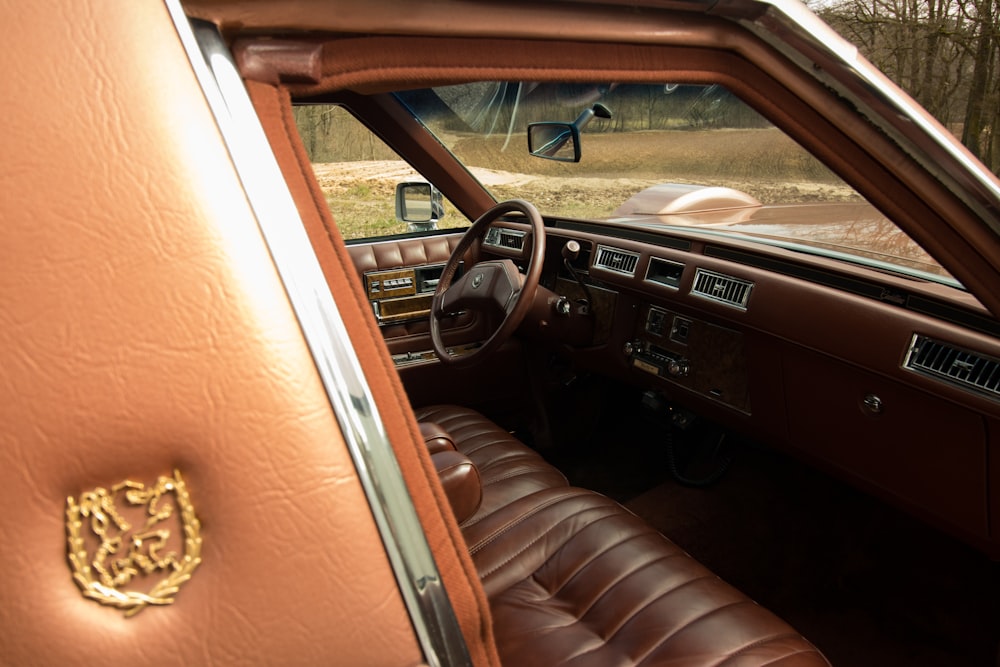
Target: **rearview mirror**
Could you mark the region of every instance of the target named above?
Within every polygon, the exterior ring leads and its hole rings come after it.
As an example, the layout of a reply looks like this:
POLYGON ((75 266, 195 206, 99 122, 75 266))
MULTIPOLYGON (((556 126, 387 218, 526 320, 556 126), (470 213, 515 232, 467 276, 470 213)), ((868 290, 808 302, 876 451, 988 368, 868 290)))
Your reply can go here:
POLYGON ((581 158, 580 137, 580 131, 590 123, 593 118, 609 119, 613 116, 611 112, 604 104, 596 103, 591 108, 585 109, 573 123, 547 122, 536 122, 528 125, 528 148, 531 155, 542 158, 568 162, 579 162, 581 158))
POLYGON ((569 162, 580 162, 581 154, 578 129, 574 124, 553 122, 537 122, 528 125, 528 147, 531 155, 553 160, 569 162))
POLYGON ((444 216, 443 198, 440 192, 432 184, 425 182, 403 182, 396 185, 395 206, 397 221, 408 223, 408 231, 428 231, 436 229, 438 221, 444 216))

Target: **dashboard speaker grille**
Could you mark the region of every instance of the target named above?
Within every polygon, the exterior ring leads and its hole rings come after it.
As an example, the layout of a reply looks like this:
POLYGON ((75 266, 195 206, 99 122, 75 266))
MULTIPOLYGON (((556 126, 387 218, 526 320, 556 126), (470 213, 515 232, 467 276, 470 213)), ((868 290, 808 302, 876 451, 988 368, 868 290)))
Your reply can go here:
POLYGON ((912 341, 903 366, 910 370, 943 380, 960 387, 995 398, 1000 398, 1000 360, 990 356, 962 348, 917 334, 914 334, 912 341))
POLYGON ((610 247, 599 245, 597 258, 594 265, 608 270, 632 276, 635 274, 636 269, 640 255, 632 252, 610 247))
POLYGON ((740 308, 745 310, 753 286, 752 282, 701 269, 697 269, 691 293, 699 296, 740 308))

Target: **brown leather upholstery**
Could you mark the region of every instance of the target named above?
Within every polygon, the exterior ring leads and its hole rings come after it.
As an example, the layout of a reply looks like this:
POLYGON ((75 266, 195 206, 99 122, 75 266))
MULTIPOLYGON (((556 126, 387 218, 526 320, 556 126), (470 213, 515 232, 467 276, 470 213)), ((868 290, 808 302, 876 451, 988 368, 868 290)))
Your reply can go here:
POLYGON ((450 405, 417 410, 418 418, 435 420, 421 425, 433 442, 449 441, 441 431, 447 430, 458 451, 440 451, 434 457, 490 603, 497 646, 504 664, 523 666, 672 665, 698 667, 710 665, 760 665, 808 666, 828 664, 820 652, 790 626, 711 573, 674 544, 612 500, 593 492, 567 486, 563 477, 535 453, 481 415, 469 409, 450 405), (491 470, 490 485, 482 494, 489 507, 468 521, 472 459, 491 470))
POLYGON ((432 454, 432 459, 451 506, 456 518, 460 523, 472 517, 481 504, 482 498, 482 484, 477 468, 467 456, 456 451, 442 451, 432 454))
MULTIPOLYGON (((537 455, 473 412, 444 407, 419 410, 419 418, 438 423, 453 434, 457 449, 483 465, 484 492, 496 505, 465 523, 466 536, 475 547, 474 562, 487 585, 492 609, 500 616, 489 628, 497 633, 506 664, 559 664, 577 655, 596 664, 633 664, 646 657, 648 663, 719 664, 727 659, 732 664, 764 664, 771 658, 791 664, 825 664, 817 652, 788 626, 714 578, 682 552, 612 502, 588 492, 568 488, 564 478, 537 455), (637 571, 629 563, 633 542, 641 543, 650 561, 637 571), (665 591, 658 582, 673 579, 684 587, 665 591), (701 604, 703 620, 696 620, 686 607, 701 604), (536 616, 519 617, 525 612, 519 601, 528 600, 536 616), (648 610, 642 601, 651 590, 653 595, 648 610), (556 627, 554 617, 566 622, 563 631, 556 627), (684 596, 687 586, 703 594, 684 596), (540 630, 545 642, 531 635, 540 630), (539 587, 551 595, 535 595, 539 587), (672 561, 684 564, 675 570, 672 561)), ((333 268, 341 271, 346 261, 333 268)))
POLYGON ((482 503, 473 517, 465 522, 475 522, 510 503, 540 490, 568 485, 565 476, 538 454, 476 411, 454 405, 439 405, 415 409, 416 417, 421 423, 432 422, 449 433, 457 450, 471 459, 478 469, 483 484, 482 503))
POLYGON ((587 490, 564 487, 538 492, 510 504, 463 530, 490 601, 496 640, 504 664, 526 666, 670 665, 675 666, 739 665, 828 666, 822 654, 790 626, 711 573, 667 539, 613 501, 587 490))
POLYGON ((211 665, 283 664, 415 665, 423 659, 392 570, 328 398, 220 136, 164 4, 58 1, 24 5, 5 2, 1 13, 10 21, 0 62, 10 87, 3 99, 0 224, 4 263, 0 278, 0 403, 3 407, 0 532, 6 541, 0 552, 0 663, 7 665, 211 665), (150 607, 133 617, 83 597, 67 557, 66 498, 128 479, 149 483, 179 468, 201 525, 201 564, 181 587, 173 605, 150 607))
POLYGON ((438 424, 433 422, 419 422, 419 429, 429 453, 433 454, 446 451, 456 451, 456 447, 452 436, 442 427, 438 424))

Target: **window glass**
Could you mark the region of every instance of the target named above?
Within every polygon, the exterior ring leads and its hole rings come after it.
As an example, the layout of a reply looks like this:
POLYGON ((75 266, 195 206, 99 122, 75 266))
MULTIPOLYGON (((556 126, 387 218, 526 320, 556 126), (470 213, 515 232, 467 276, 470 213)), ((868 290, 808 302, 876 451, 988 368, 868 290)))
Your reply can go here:
POLYGON ((297 106, 293 108, 296 123, 319 184, 343 237, 347 240, 423 232, 456 227, 467 227, 469 223, 446 198, 442 198, 443 214, 436 223, 415 222, 410 223, 397 219, 395 201, 397 184, 427 181, 366 127, 342 107, 326 104, 297 106))
MULTIPOLYGON (((527 199, 549 217, 595 220, 648 229, 682 228, 708 235, 725 235, 857 263, 959 286, 936 261, 854 190, 799 145, 721 85, 475 82, 396 93, 400 101, 496 200, 527 199), (532 123, 543 123, 534 144, 527 140, 532 123), (532 144, 539 152, 556 159, 543 159, 528 153, 532 144)), ((469 226, 469 221, 445 198, 440 205, 420 201, 419 188, 413 188, 412 210, 435 210, 433 224, 416 224, 397 219, 396 190, 398 183, 426 181, 345 109, 332 105, 307 105, 295 108, 296 122, 333 216, 346 240, 469 226)))
POLYGON ((855 191, 798 144, 721 85, 586 84, 479 82, 397 94, 416 116, 451 150, 497 199, 526 198, 547 215, 598 220, 643 227, 684 227, 710 234, 724 234, 900 271, 914 276, 956 284, 936 261, 855 191), (540 144, 560 136, 550 123, 578 123, 580 160, 573 163, 574 150, 545 144, 542 151, 557 159, 542 159, 529 154, 527 138, 529 123, 546 123, 540 144))

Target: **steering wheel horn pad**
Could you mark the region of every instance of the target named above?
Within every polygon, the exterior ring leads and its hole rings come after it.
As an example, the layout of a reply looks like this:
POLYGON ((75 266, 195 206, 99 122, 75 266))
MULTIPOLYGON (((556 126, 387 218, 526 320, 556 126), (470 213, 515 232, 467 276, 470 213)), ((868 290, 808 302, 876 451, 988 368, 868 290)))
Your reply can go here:
POLYGON ((449 290, 443 294, 437 306, 439 314, 450 314, 469 309, 476 310, 483 310, 492 302, 505 313, 509 313, 515 303, 518 295, 522 288, 523 278, 512 260, 506 259, 478 263, 461 278, 456 280, 449 290))

